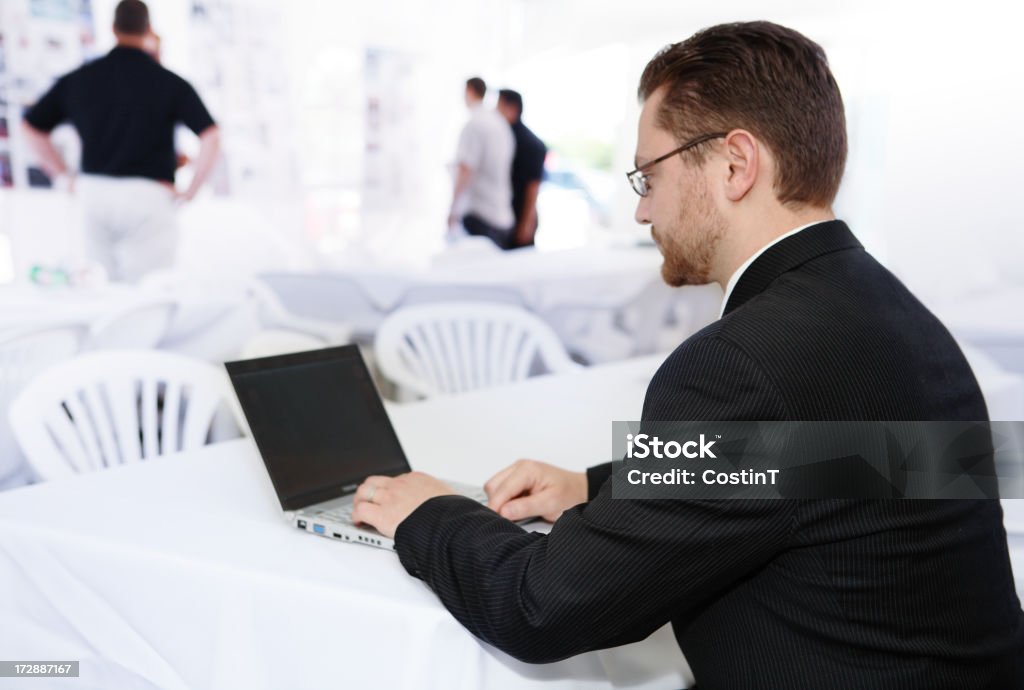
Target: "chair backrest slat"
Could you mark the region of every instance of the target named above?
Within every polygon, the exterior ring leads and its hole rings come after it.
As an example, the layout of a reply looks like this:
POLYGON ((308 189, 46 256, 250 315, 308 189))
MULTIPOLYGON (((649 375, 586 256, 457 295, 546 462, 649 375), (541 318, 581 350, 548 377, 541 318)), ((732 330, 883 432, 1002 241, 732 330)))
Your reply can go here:
MULTIPOLYGON (((42 433, 41 437, 60 449, 66 462, 78 472, 100 469, 94 458, 90 456, 83 443, 79 431, 70 417, 67 409, 61 404, 46 411, 43 416, 39 418, 42 433)), ((12 424, 16 432, 18 426, 12 424)))
POLYGON ((490 385, 499 385, 507 383, 506 371, 507 371, 509 339, 510 324, 499 321, 494 322, 494 341, 493 345, 494 359, 489 373, 490 381, 490 385))
POLYGON ((138 414, 137 410, 138 390, 137 381, 127 377, 110 378, 102 383, 107 395, 107 403, 114 432, 120 453, 120 464, 136 462, 143 458, 141 440, 139 436, 138 414))
POLYGON ((89 412, 96 434, 100 454, 103 458, 105 466, 122 464, 121 454, 115 439, 115 433, 108 406, 105 399, 105 392, 100 384, 85 386, 82 391, 83 400, 89 412))
POLYGON ((145 375, 140 382, 141 391, 139 407, 139 420, 142 437, 143 451, 143 458, 147 459, 159 456, 158 430, 159 420, 157 385, 156 379, 145 375))
POLYGON ((182 429, 182 450, 188 450, 200 447, 206 444, 211 430, 211 424, 221 405, 228 396, 232 395, 226 373, 216 370, 213 374, 214 379, 221 381, 219 385, 200 386, 198 382, 191 382, 183 389, 183 396, 187 396, 187 412, 182 429))
POLYGON ((182 386, 180 382, 168 382, 165 387, 163 398, 163 411, 160 453, 165 454, 174 453, 181 450, 181 438, 182 386))
POLYGON ((474 363, 475 379, 474 384, 479 389, 488 385, 488 380, 486 377, 488 354, 488 348, 490 327, 490 323, 486 321, 471 320, 473 339, 471 354, 474 363))
POLYGON ((455 333, 456 351, 456 361, 461 377, 461 390, 472 390, 478 387, 475 366, 475 360, 472 354, 470 331, 472 326, 472 321, 465 319, 453 320, 453 329, 455 333))
POLYGON ((515 363, 513 367, 513 379, 518 380, 527 377, 536 355, 536 348, 535 343, 524 334, 518 339, 516 350, 515 363))
POLYGON ((420 363, 424 374, 424 379, 430 387, 438 387, 442 386, 439 364, 432 349, 427 335, 428 327, 422 324, 416 324, 409 332, 409 337, 416 357, 420 363))

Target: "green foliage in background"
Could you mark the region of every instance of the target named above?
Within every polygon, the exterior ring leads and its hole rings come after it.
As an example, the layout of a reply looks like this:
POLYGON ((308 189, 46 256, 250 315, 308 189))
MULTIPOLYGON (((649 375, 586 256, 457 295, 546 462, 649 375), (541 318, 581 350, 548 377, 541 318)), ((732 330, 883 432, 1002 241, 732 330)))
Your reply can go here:
POLYGON ((613 160, 613 145, 606 141, 587 139, 563 139, 551 143, 550 148, 564 157, 589 168, 611 172, 613 160))

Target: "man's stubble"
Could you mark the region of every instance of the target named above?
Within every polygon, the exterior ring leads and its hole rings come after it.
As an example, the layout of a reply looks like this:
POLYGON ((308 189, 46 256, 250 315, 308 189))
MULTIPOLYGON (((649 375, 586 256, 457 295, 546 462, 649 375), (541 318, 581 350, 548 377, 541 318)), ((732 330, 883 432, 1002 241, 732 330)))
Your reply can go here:
POLYGON ((660 230, 652 226, 652 233, 663 255, 662 275, 664 282, 673 287, 688 285, 703 285, 711 282, 711 274, 719 244, 725 232, 725 223, 709 199, 705 184, 691 194, 690 200, 682 200, 673 227, 660 230))

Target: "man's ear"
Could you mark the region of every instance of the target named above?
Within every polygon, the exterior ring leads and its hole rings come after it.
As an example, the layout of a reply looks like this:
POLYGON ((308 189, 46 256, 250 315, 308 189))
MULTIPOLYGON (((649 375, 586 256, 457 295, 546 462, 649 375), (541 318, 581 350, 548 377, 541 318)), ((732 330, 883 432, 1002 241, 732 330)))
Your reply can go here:
POLYGON ((757 180, 762 162, 759 142, 753 135, 745 130, 738 129, 730 132, 725 141, 724 151, 728 165, 728 173, 724 185, 726 197, 731 201, 740 201, 750 192, 757 180))

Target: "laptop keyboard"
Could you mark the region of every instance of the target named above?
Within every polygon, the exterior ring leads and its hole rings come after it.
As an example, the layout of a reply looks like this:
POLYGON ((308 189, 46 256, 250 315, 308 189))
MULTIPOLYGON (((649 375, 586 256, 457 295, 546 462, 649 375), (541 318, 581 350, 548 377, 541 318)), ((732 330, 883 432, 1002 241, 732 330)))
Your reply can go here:
MULTIPOLYGON (((352 524, 352 515, 353 505, 350 503, 330 510, 318 512, 319 516, 332 521, 343 523, 352 524)), ((450 483, 448 484, 458 493, 481 503, 486 503, 488 499, 485 491, 480 487, 476 487, 469 485, 450 483)))
POLYGON ((352 522, 351 516, 353 506, 350 504, 332 510, 319 512, 319 515, 322 517, 332 521, 351 524, 352 522))
POLYGON ((449 485, 458 493, 481 503, 487 503, 488 497, 482 487, 455 483, 449 483, 449 485))

